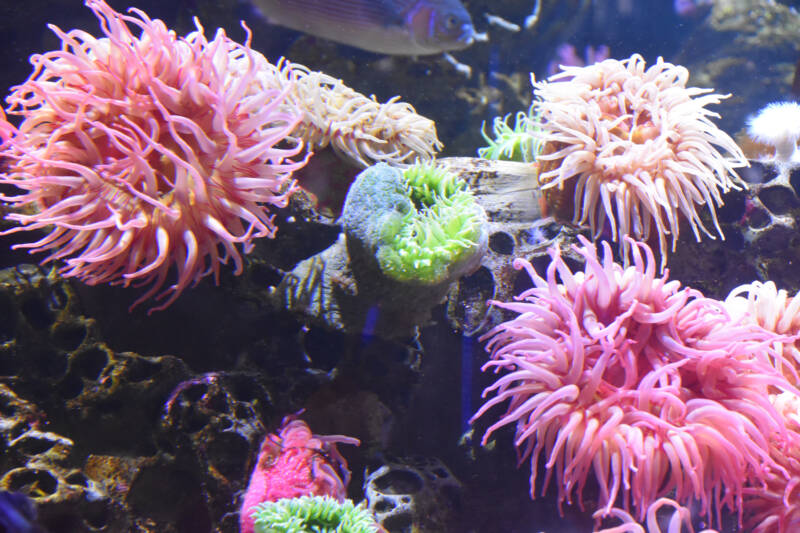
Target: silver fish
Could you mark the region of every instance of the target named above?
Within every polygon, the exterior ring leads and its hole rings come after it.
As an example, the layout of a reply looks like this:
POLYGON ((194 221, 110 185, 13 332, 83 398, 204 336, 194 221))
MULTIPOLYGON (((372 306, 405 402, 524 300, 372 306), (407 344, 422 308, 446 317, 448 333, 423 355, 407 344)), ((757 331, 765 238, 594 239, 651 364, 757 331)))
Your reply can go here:
POLYGON ((320 37, 373 52, 397 55, 423 55, 463 49, 473 42, 475 34, 470 15, 459 0, 252 0, 269 22, 320 37))

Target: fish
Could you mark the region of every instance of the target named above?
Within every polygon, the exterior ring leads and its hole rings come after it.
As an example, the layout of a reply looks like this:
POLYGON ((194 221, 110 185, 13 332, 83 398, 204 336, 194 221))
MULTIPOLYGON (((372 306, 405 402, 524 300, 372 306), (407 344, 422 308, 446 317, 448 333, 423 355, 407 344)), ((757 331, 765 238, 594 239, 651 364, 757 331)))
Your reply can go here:
POLYGON ((251 0, 269 22, 333 41, 376 53, 395 55, 428 55, 464 49, 475 41, 475 30, 469 13, 460 0, 251 0))

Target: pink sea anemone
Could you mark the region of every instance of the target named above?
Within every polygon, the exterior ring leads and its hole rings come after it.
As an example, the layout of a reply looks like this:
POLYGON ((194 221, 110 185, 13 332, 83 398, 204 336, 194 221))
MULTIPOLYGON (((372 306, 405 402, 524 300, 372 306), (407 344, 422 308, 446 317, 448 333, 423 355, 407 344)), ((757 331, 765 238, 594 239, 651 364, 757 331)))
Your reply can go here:
POLYGON ((14 185, 24 193, 1 197, 18 211, 6 217, 20 224, 8 232, 45 229, 48 235, 36 241, 16 246, 50 254, 42 262, 64 260, 60 273, 89 284, 110 283, 150 287, 133 305, 154 296, 167 299, 154 310, 169 306, 186 287, 213 273, 217 281, 220 265, 232 259, 237 274, 242 271, 242 254, 251 251, 254 237, 272 237, 276 230, 269 207, 284 207, 294 188, 290 174, 304 163, 287 159, 301 152, 300 143, 285 141, 301 117, 281 107, 286 93, 270 88, 266 76, 273 69, 262 55, 250 49, 250 31, 244 45, 231 41, 221 29, 210 43, 196 20, 197 30, 182 38, 135 8, 127 16, 114 11, 103 0, 85 0, 99 20, 104 37, 98 38, 78 29, 66 33, 50 25, 63 44, 60 50, 32 56, 33 74, 7 98, 9 115, 21 116, 21 124, 0 152, 9 161, 0 183, 14 185), (176 282, 161 290, 170 275, 176 282))
POLYGON ((795 390, 773 366, 772 361, 783 356, 774 349, 781 337, 747 320, 732 320, 722 303, 658 274, 654 258, 648 246, 630 241, 633 265, 625 267, 615 263, 607 242, 601 260, 592 244, 581 237, 581 246, 573 247, 586 261, 585 271, 572 273, 555 248, 545 278, 540 277, 526 260, 516 259, 514 267, 526 269, 535 285, 512 302, 492 303, 518 315, 484 335, 491 358, 483 367, 502 374, 483 394, 494 394, 473 417, 473 422, 497 405, 506 404, 505 414, 485 431, 483 445, 501 426, 514 425, 519 462, 531 459, 531 497, 535 497, 539 458, 544 453, 546 473, 543 492, 554 472, 557 480, 559 505, 576 495, 582 506, 582 491, 592 472, 599 489, 599 506, 605 516, 615 507, 633 510, 638 520, 643 520, 649 507, 663 497, 671 497, 683 506, 697 500, 702 514, 720 513, 722 506, 741 511, 744 486, 757 484, 771 475, 785 476, 787 471, 768 455, 769 443, 796 442, 800 435, 788 429, 768 399, 769 390, 795 390))
MULTIPOLYGON (((756 281, 733 289, 724 302, 731 314, 741 315, 770 331, 783 335, 783 341, 776 346, 783 356, 775 362, 775 366, 793 384, 800 385, 800 342, 800 294, 790 297, 786 290, 779 290, 773 281, 763 282, 756 281)), ((771 443, 769 451, 771 457, 788 472, 788 477, 772 473, 763 485, 745 489, 746 526, 755 533, 787 533, 800 530, 800 445, 794 444, 783 446, 781 442, 771 443)), ((790 429, 800 432, 800 396, 791 392, 770 395, 771 401, 790 429)))
POLYGON ((16 130, 7 120, 3 109, 0 107, 0 146, 7 140, 11 138, 14 134, 16 130))
POLYGON ((725 300, 726 307, 732 315, 747 317, 765 329, 784 336, 785 340, 781 343, 780 350, 783 356, 780 360, 775 361, 776 368, 782 372, 791 383, 800 386, 800 293, 790 297, 787 291, 783 289, 779 290, 774 282, 770 281, 765 282, 756 281, 737 287, 732 290, 725 300), (782 366, 783 361, 791 362, 791 366, 782 366))
MULTIPOLYGON (((684 524, 689 533, 695 532, 692 522, 690 511, 673 500, 666 498, 660 498, 649 506, 646 515, 645 526, 640 525, 635 518, 623 510, 616 508, 611 509, 609 513, 605 513, 602 509, 595 512, 595 533, 662 533, 658 513, 664 508, 672 508, 667 526, 667 533, 683 533, 684 524), (621 522, 618 526, 600 528, 604 518, 621 522)), ((717 531, 707 529, 700 533, 717 533, 717 531)))
MULTIPOLYGON (((770 456, 786 469, 788 477, 773 473, 766 480, 764 485, 745 489, 745 503, 747 512, 745 524, 750 532, 757 533, 788 533, 800 531, 800 445, 782 446, 778 443, 773 443, 770 448, 770 456)), ((800 397, 793 393, 785 392, 771 396, 772 403, 784 418, 788 427, 795 431, 800 431, 800 397)))
POLYGON ((277 434, 270 434, 263 441, 240 511, 240 533, 252 533, 254 524, 250 510, 260 503, 309 495, 329 496, 343 502, 346 495, 346 489, 350 476, 346 461, 338 451, 336 443, 360 445, 359 439, 339 435, 315 436, 305 422, 290 416, 285 418, 277 434))
POLYGON ((663 266, 666 261, 668 234, 674 252, 683 218, 689 223, 698 241, 702 232, 713 237, 701 220, 696 206, 706 205, 719 236, 722 232, 716 219, 715 205, 722 205, 722 194, 742 184, 734 169, 748 164, 741 150, 731 138, 709 120, 716 115, 705 106, 721 102, 725 95, 709 94, 711 90, 686 86, 689 74, 686 68, 660 60, 648 68, 640 55, 621 61, 609 59, 583 67, 568 66, 548 80, 534 83, 535 111, 540 118, 542 153, 536 158, 540 166, 539 180, 547 204, 557 216, 570 218, 577 224, 588 224, 595 236, 600 235, 608 223, 613 239, 621 242, 627 254, 624 236, 647 240, 653 232, 657 236, 663 266))

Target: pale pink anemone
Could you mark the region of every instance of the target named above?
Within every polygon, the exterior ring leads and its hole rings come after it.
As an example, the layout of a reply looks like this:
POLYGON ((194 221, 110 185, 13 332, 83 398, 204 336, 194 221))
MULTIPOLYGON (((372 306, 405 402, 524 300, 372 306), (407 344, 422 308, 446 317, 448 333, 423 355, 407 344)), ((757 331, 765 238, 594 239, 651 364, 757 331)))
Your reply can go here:
MULTIPOLYGON (((765 485, 745 489, 746 520, 744 525, 753 533, 792 533, 800 530, 800 445, 783 446, 774 442, 770 448, 770 456, 788 472, 788 477, 773 473, 766 480, 765 485)), ((795 431, 800 431, 800 397, 793 393, 785 392, 770 396, 773 404, 785 420, 788 427, 795 431)))
MULTIPOLYGON (((666 533, 682 533, 686 530, 690 533, 695 533, 690 512, 687 508, 668 498, 660 498, 648 507, 646 518, 643 522, 645 525, 640 525, 635 518, 625 511, 617 508, 611 509, 606 517, 603 510, 598 510, 593 515, 596 521, 594 533, 662 533, 661 524, 665 521, 658 518, 664 508, 672 508, 671 514, 668 509, 669 518, 666 524, 667 528, 666 533), (600 528, 604 518, 620 521, 619 525, 600 528)), ((719 533, 718 531, 711 529, 704 529, 699 533, 719 533)))
POLYGON ((748 317, 763 328, 784 336, 786 340, 779 344, 778 348, 784 357, 774 362, 776 368, 782 372, 790 382, 796 385, 800 385, 800 329, 800 293, 790 297, 787 291, 783 289, 779 290, 774 282, 770 281, 765 282, 755 281, 749 284, 739 286, 732 290, 725 300, 726 307, 732 315, 748 317), (791 366, 781 366, 783 361, 791 362, 791 366))
POLYGON ((494 407, 506 403, 505 413, 484 432, 483 445, 500 427, 514 424, 519 463, 531 458, 531 497, 535 497, 539 457, 544 453, 547 472, 542 492, 555 472, 559 505, 572 502, 574 494, 582 506, 582 491, 591 473, 598 486, 601 515, 608 515, 614 507, 632 511, 642 521, 650 505, 667 496, 682 505, 697 501, 703 516, 715 511, 718 522, 723 506, 741 513, 744 486, 759 484, 772 475, 787 476, 786 470, 767 454, 770 442, 781 445, 800 440, 798 433, 788 430, 768 398, 769 391, 795 390, 773 366, 773 361, 782 357, 774 347, 783 338, 744 319, 733 321, 722 303, 667 279, 668 273, 659 276, 653 255, 648 246, 630 240, 632 266, 624 267, 614 262, 608 243, 600 260, 593 245, 581 237, 581 246, 573 249, 587 261, 584 272, 571 272, 556 249, 550 249, 551 262, 543 279, 526 260, 516 259, 514 266, 525 269, 535 285, 511 302, 491 303, 519 315, 497 326, 484 336, 491 359, 482 368, 503 374, 483 394, 492 396, 473 417, 473 422, 494 407))
POLYGON ((164 302, 152 310, 168 307, 183 290, 211 273, 218 281, 219 265, 232 260, 237 274, 243 270, 242 254, 251 251, 254 237, 273 237, 276 229, 269 207, 284 207, 294 189, 290 174, 305 163, 287 159, 301 152, 301 143, 285 141, 302 116, 281 107, 290 86, 281 91, 270 88, 267 77, 274 69, 262 55, 250 49, 250 30, 244 45, 231 41, 221 29, 209 43, 198 21, 197 30, 182 38, 139 10, 131 9, 132 16, 117 13, 101 0, 86 0, 86 5, 95 12, 105 37, 97 38, 79 29, 68 32, 49 26, 62 42, 62 49, 32 56, 33 74, 8 97, 8 114, 22 117, 19 127, 0 152, 9 162, 0 182, 24 190, 20 195, 1 198, 18 209, 7 218, 20 224, 8 232, 46 229, 45 238, 15 246, 49 254, 42 262, 64 260, 60 273, 92 285, 106 282, 149 287, 133 306, 157 294, 164 302), (176 282, 161 290, 170 275, 176 282))
MULTIPOLYGON (((774 282, 756 282, 735 288, 724 301, 731 314, 744 316, 766 329, 784 335, 784 340, 775 347, 784 356, 775 362, 775 366, 793 384, 800 385, 800 339, 800 295, 790 296, 786 290, 778 289, 774 282)), ((770 446, 770 456, 788 472, 789 478, 773 473, 767 478, 764 486, 752 487, 745 490, 746 519, 744 524, 754 533, 788 533, 800 530, 800 445, 783 446, 778 441, 770 446)), ((791 391, 770 395, 771 401, 790 429, 800 432, 800 397, 791 391)))
POLYGON ((307 424, 291 415, 284 419, 278 433, 267 435, 263 442, 244 497, 240 512, 240 533, 253 533, 254 527, 253 508, 261 503, 305 496, 329 496, 341 502, 345 499, 350 476, 346 460, 338 451, 337 444, 359 445, 360 441, 356 438, 339 435, 313 435, 307 424))
POLYGON ((7 140, 11 138, 15 134, 16 130, 7 120, 3 109, 0 107, 0 147, 7 140))
POLYGON ((534 82, 535 110, 540 122, 537 133, 543 150, 536 160, 540 166, 538 178, 548 206, 558 216, 572 219, 575 224, 589 225, 594 236, 599 236, 608 224, 613 240, 621 242, 627 261, 627 247, 624 236, 646 241, 654 232, 658 240, 662 266, 666 263, 668 235, 674 253, 682 219, 688 222, 698 241, 703 233, 714 238, 702 221, 697 206, 706 206, 719 237, 724 237, 716 217, 715 205, 722 205, 722 193, 743 186, 734 169, 748 165, 746 158, 731 137, 717 127, 709 118, 719 116, 705 107, 728 97, 701 88, 687 87, 689 73, 686 68, 661 60, 647 68, 642 57, 636 54, 624 60, 607 59, 586 67, 567 66, 559 73, 542 82, 534 82))

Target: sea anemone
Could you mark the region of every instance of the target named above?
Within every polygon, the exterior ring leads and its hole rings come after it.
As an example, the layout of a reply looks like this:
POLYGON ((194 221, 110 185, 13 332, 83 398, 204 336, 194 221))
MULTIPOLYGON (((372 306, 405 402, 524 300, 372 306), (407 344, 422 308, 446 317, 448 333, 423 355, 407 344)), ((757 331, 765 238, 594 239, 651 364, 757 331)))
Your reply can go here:
MULTIPOLYGON (((614 508, 607 513, 601 509, 592 514, 595 519, 594 533, 662 533, 659 518, 659 512, 665 507, 671 507, 672 511, 669 518, 668 533, 681 533, 685 523, 689 532, 694 533, 690 511, 673 500, 666 498, 660 498, 649 506, 646 514, 645 527, 639 524, 635 518, 622 509, 614 508), (604 519, 619 520, 621 525, 601 529, 604 519)), ((718 533, 715 531, 707 529, 700 533, 718 533)))
POLYGON ((718 521, 722 506, 741 512, 744 486, 786 471, 767 455, 769 443, 797 442, 799 434, 789 431, 767 398, 770 389, 795 390, 771 364, 782 356, 774 350, 781 337, 745 320, 732 320, 722 303, 657 274, 654 256, 646 244, 629 241, 633 264, 627 268, 614 262, 609 244, 605 242, 603 258, 599 258, 593 245, 581 237, 581 246, 573 249, 587 261, 583 272, 571 272, 556 248, 550 250, 552 260, 543 280, 528 262, 517 258, 514 265, 527 271, 535 285, 510 303, 491 302, 518 315, 484 335, 491 358, 483 368, 504 374, 483 393, 495 395, 473 416, 473 422, 494 407, 508 402, 505 414, 485 431, 483 445, 499 427, 514 424, 519 463, 531 458, 531 497, 535 495, 539 456, 546 456, 544 490, 555 471, 559 504, 571 500, 577 488, 578 502, 591 470, 599 487, 599 506, 606 515, 613 507, 634 508, 638 520, 642 520, 649 507, 661 497, 671 497, 682 505, 697 500, 704 515, 716 508, 718 521))
POLYGON ((627 257, 626 235, 643 240, 648 239, 653 228, 658 237, 662 269, 666 262, 667 235, 671 235, 673 252, 679 235, 680 214, 689 222, 697 240, 702 232, 713 237, 703 224, 695 206, 706 204, 718 234, 724 238, 716 217, 715 205, 722 205, 721 192, 739 188, 740 181, 734 169, 748 164, 741 150, 729 136, 708 120, 719 115, 706 109, 705 105, 718 103, 727 96, 709 93, 710 89, 686 87, 689 73, 685 68, 659 60, 648 69, 640 55, 621 61, 609 59, 587 67, 564 67, 562 72, 542 82, 534 82, 535 106, 541 117, 542 154, 537 158, 541 166, 538 178, 547 203, 558 216, 572 217, 574 223, 589 225, 594 236, 599 236, 608 222, 613 240, 622 242, 627 257))
POLYGON ((16 131, 16 129, 7 120, 4 110, 0 107, 0 147, 7 140, 13 137, 16 131))
POLYGON ((350 189, 343 210, 342 221, 349 240, 362 242, 374 254, 383 275, 394 281, 425 286, 446 284, 476 269, 488 246, 488 230, 486 214, 467 187, 466 183, 450 171, 434 164, 417 163, 401 171, 383 164, 374 166, 361 173, 350 189))
MULTIPOLYGON (((798 500, 798 491, 800 491, 800 446, 796 445, 785 447, 773 443, 770 448, 770 456, 788 472, 788 477, 777 473, 770 473, 764 485, 745 489, 745 503, 747 512, 746 525, 749 531, 756 533, 788 533, 800 530, 800 504, 798 500)), ((771 395, 772 403, 792 430, 800 432, 800 397, 790 392, 771 395)))
POLYGON ((304 163, 287 159, 301 152, 302 143, 284 141, 301 119, 300 113, 283 103, 291 87, 278 90, 266 83, 273 66, 250 46, 250 31, 244 45, 234 42, 220 29, 210 43, 196 20, 197 30, 182 38, 135 8, 130 16, 115 12, 102 0, 86 0, 86 5, 96 14, 105 37, 97 38, 81 30, 65 31, 49 26, 62 42, 60 50, 32 56, 33 74, 8 97, 10 115, 22 117, 20 126, 0 152, 9 162, 0 182, 20 188, 24 193, 2 199, 19 209, 6 217, 20 224, 7 232, 46 229, 49 233, 38 241, 14 246, 50 254, 42 262, 65 260, 60 273, 92 285, 106 282, 150 287, 132 306, 156 294, 165 302, 150 311, 169 306, 186 287, 213 273, 216 281, 220 264, 232 260, 237 274, 242 271, 242 254, 252 250, 254 237, 272 237, 276 230, 269 207, 284 207, 293 188, 290 174, 304 163), (177 280, 165 290, 160 291, 171 271, 177 280), (131 29, 142 30, 137 38, 131 29))
MULTIPOLYGON (((785 289, 778 290, 774 282, 756 282, 734 288, 725 300, 726 307, 733 316, 740 316, 757 324, 767 330, 780 334, 782 338, 775 345, 775 350, 783 356, 774 361, 774 366, 794 385, 800 385, 800 353, 798 337, 800 330, 800 294, 791 298, 785 289)), ((788 446, 779 441, 770 443, 769 455, 788 473, 788 477, 778 472, 771 472, 762 485, 745 489, 746 527, 755 533, 766 533, 771 532, 786 533, 798 530, 800 526, 800 506, 797 499, 797 493, 800 488, 800 445, 791 442, 788 446)), ((770 401, 791 430, 800 432, 800 396, 788 391, 770 395, 770 401)))
POLYGON ((800 165, 800 153, 797 148, 797 144, 800 139, 800 104, 793 102, 776 102, 768 105, 748 120, 747 133, 751 140, 774 153, 759 154, 757 158, 765 163, 773 165, 779 170, 779 176, 788 179, 789 172, 800 165))
POLYGON ((240 533, 253 533, 256 516, 252 511, 258 504, 305 496, 326 496, 340 502, 344 502, 350 475, 346 461, 337 450, 337 443, 359 445, 359 439, 338 435, 313 435, 307 424, 292 415, 284 419, 278 433, 268 435, 263 442, 244 497, 240 513, 240 533))
POLYGON ((481 133, 488 145, 478 149, 478 155, 483 159, 512 161, 534 163, 541 149, 541 143, 536 135, 538 119, 534 114, 533 105, 528 112, 520 111, 516 114, 513 128, 509 124, 510 114, 503 117, 495 117, 493 121, 492 133, 495 138, 490 138, 485 131, 485 123, 482 124, 481 133))
POLYGON ((486 250, 488 243, 488 231, 486 215, 483 209, 476 201, 464 182, 447 169, 432 164, 416 163, 403 171, 407 194, 411 202, 410 208, 403 217, 385 225, 381 245, 378 250, 377 257, 384 274, 399 281, 432 284, 450 281, 474 270, 486 250))
POLYGON ((286 104, 290 110, 299 109, 303 114, 292 135, 302 140, 310 151, 330 146, 340 156, 357 167, 364 168, 383 161, 394 166, 409 164, 418 159, 424 161, 431 160, 442 146, 438 139, 434 122, 418 114, 410 104, 399 101, 400 96, 396 96, 384 103, 377 102, 374 96, 368 97, 345 85, 341 80, 298 64, 279 61, 270 79, 273 88, 283 91, 287 89, 286 104))
POLYGON ((782 357, 775 361, 776 368, 783 373, 791 383, 800 386, 800 341, 797 337, 800 332, 800 293, 791 298, 786 290, 779 290, 773 281, 763 282, 756 281, 735 288, 731 291, 725 300, 726 307, 733 316, 743 316, 769 331, 782 335, 783 339, 779 346, 782 357), (782 364, 787 361, 792 364, 786 367, 782 364))
POLYGON ((349 500, 341 502, 326 496, 302 496, 304 497, 283 499, 276 502, 265 502, 255 507, 250 511, 254 519, 254 533, 377 533, 380 529, 373 516, 362 505, 356 506, 349 500))

